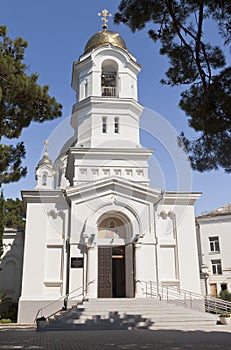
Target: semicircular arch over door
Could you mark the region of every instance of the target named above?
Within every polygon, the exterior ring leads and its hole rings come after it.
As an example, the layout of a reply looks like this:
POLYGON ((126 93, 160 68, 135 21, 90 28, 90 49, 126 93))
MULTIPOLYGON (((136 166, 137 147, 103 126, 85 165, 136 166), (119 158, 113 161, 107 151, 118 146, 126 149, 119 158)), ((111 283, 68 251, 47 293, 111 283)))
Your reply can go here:
POLYGON ((131 229, 131 225, 128 218, 119 212, 108 212, 98 219, 98 298, 105 298, 134 297, 134 276, 133 247, 131 240, 132 234, 131 229))

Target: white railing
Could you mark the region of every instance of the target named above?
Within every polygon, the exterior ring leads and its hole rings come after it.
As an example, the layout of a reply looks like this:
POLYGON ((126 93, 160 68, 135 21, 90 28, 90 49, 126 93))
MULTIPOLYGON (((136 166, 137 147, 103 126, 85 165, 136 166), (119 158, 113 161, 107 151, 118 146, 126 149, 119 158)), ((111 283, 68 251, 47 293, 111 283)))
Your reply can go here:
POLYGON ((158 283, 151 281, 138 281, 141 285, 143 293, 146 297, 156 298, 160 300, 164 300, 169 303, 173 303, 176 304, 199 311, 204 311, 216 314, 227 313, 231 313, 231 302, 225 301, 221 299, 208 296, 203 296, 199 294, 191 292, 186 290, 180 289, 176 286, 170 286, 166 284, 158 283))
POLYGON ((102 96, 105 97, 118 97, 118 95, 117 88, 115 87, 103 87, 101 88, 102 94, 102 96))

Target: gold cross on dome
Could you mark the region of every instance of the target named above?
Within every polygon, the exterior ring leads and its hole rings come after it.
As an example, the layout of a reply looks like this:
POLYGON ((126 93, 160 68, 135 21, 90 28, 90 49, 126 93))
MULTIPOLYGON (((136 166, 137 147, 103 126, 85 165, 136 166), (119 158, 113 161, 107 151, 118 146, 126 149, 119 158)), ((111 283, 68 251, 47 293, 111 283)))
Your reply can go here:
POLYGON ((49 152, 48 151, 48 147, 49 143, 48 139, 44 141, 45 149, 45 153, 49 152))
POLYGON ((107 29, 107 27, 108 27, 106 23, 108 22, 108 21, 107 17, 111 17, 113 15, 109 13, 107 9, 103 9, 101 13, 98 13, 98 16, 103 17, 101 18, 104 23, 102 27, 104 28, 102 29, 107 29))

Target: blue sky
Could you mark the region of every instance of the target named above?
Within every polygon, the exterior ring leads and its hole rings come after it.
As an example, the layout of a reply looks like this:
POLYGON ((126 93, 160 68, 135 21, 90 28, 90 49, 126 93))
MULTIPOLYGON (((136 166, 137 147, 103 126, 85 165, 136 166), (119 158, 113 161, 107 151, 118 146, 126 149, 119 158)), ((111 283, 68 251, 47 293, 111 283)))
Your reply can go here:
MULTIPOLYGON (((26 62, 29 74, 36 72, 40 74, 39 83, 43 85, 49 85, 51 94, 63 105, 63 118, 41 124, 33 124, 23 131, 21 139, 25 142, 27 153, 24 163, 28 168, 27 177, 18 182, 4 186, 5 197, 20 197, 21 189, 31 189, 35 187, 34 171, 43 150, 43 143, 58 126, 71 114, 72 106, 75 101, 75 92, 70 88, 71 80, 72 63, 77 60, 83 52, 85 44, 92 35, 101 29, 101 21, 97 14, 105 7, 113 14, 116 12, 119 1, 103 0, 94 1, 90 0, 81 1, 71 0, 62 1, 48 0, 33 1, 29 0, 1 0, 0 23, 8 27, 8 33, 11 38, 20 36, 29 41, 29 46, 26 51, 26 62)), ((184 131, 189 137, 193 137, 194 133, 187 125, 187 119, 183 112, 179 109, 178 104, 180 89, 161 85, 159 81, 163 76, 167 66, 167 60, 158 54, 158 47, 148 38, 147 29, 133 34, 125 25, 115 26, 110 19, 109 29, 119 32, 125 41, 128 49, 143 67, 139 76, 139 102, 149 110, 159 113, 177 133, 184 131)), ((193 171, 191 181, 193 191, 202 192, 201 198, 196 205, 196 213, 199 214, 206 211, 211 210, 230 202, 231 194, 230 175, 225 174, 223 170, 201 173, 193 171)), ((153 156, 153 167, 151 171, 152 185, 159 188, 164 184, 167 190, 175 190, 175 178, 173 174, 171 161, 164 145, 148 136, 144 131, 141 135, 142 142, 146 147, 155 148, 155 152, 153 156)), ((150 118, 150 130, 154 129, 150 118)), ((158 124, 155 129, 155 134, 158 134, 158 124)), ((63 144, 66 139, 63 135, 63 144)))

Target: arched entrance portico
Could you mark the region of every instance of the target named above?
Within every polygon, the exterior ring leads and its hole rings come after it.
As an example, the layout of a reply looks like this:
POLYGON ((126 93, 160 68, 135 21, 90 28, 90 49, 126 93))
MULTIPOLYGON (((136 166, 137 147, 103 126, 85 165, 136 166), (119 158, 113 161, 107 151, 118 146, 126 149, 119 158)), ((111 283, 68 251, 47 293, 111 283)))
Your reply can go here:
POLYGON ((133 245, 131 238, 132 236, 132 228, 128 218, 119 212, 110 212, 101 216, 98 221, 98 298, 109 298, 130 297, 134 297, 134 268, 133 245))

